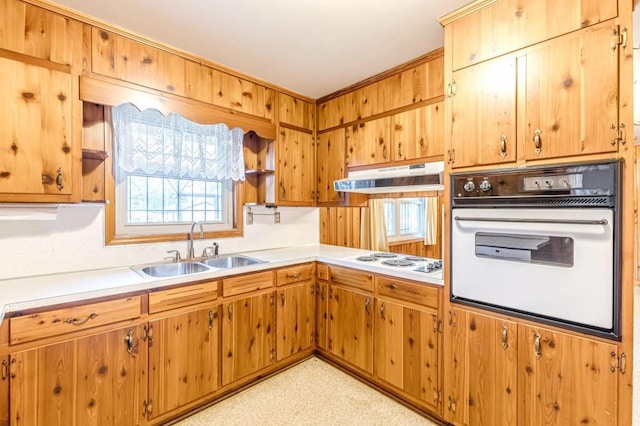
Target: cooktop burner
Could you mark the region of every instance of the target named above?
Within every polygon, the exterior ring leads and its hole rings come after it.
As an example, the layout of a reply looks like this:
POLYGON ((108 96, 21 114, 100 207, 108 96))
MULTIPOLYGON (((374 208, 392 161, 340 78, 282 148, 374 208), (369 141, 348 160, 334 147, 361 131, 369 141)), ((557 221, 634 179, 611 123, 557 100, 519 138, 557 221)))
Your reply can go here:
POLYGON ((376 257, 372 256, 361 256, 356 258, 357 261, 370 262, 379 260, 376 257))
POLYGON ((407 260, 401 259, 388 259, 390 260, 385 260, 381 262, 383 264, 389 266, 405 267, 406 266, 412 266, 416 265, 412 262, 407 260))
POLYGON ((398 257, 398 255, 394 253, 381 252, 379 253, 375 253, 371 256, 373 256, 377 258, 394 258, 398 257))
POLYGON ((415 256, 405 256, 404 259, 408 261, 419 262, 428 260, 426 258, 415 256))

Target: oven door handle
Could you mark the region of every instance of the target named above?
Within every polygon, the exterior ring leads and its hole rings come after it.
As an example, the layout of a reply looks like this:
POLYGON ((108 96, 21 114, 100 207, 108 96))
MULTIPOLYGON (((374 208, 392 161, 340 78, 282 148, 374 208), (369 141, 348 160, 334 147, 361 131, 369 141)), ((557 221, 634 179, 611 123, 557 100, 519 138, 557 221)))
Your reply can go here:
POLYGON ((475 217, 462 217, 456 216, 453 220, 460 221, 491 222, 525 223, 536 223, 559 224, 591 225, 600 225, 604 226, 608 224, 607 219, 593 220, 580 220, 558 219, 528 219, 524 218, 520 219, 516 218, 497 218, 475 217))

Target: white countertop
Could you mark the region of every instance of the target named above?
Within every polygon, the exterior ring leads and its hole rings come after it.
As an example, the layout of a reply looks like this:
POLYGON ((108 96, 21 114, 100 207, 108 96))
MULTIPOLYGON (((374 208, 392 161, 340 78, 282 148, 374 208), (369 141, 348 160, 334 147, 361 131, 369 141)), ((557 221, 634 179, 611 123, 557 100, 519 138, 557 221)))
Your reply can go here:
POLYGON ((7 313, 44 307, 57 304, 73 302, 133 292, 149 290, 177 284, 216 278, 274 268, 310 261, 317 261, 364 270, 371 272, 394 276, 437 285, 443 285, 441 274, 426 274, 414 272, 412 268, 392 268, 355 261, 356 256, 374 253, 372 251, 320 244, 306 246, 275 249, 241 253, 268 262, 230 269, 222 269, 168 278, 146 278, 127 267, 81 271, 61 274, 43 275, 20 278, 0 280, 0 323, 7 313))

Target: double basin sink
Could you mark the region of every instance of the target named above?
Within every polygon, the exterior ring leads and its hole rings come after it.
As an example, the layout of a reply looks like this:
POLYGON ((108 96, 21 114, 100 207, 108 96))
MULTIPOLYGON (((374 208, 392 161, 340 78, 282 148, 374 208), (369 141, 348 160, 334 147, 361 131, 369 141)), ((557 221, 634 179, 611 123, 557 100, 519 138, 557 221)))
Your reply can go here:
POLYGON ((222 269, 226 269, 264 263, 268 262, 242 255, 229 255, 214 258, 210 258, 194 261, 186 261, 175 263, 165 263, 141 267, 132 267, 134 271, 144 276, 156 278, 161 277, 173 277, 212 271, 222 269))

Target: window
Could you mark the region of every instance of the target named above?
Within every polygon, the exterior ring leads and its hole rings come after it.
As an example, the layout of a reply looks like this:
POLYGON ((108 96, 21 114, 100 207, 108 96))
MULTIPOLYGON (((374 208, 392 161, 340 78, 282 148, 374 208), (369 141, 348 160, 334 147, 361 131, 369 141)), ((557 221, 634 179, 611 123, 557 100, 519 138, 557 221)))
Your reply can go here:
POLYGON ((408 198, 384 199, 385 221, 388 241, 393 242, 413 239, 424 238, 425 230, 425 198, 420 197, 416 198, 408 198))
POLYGON ((116 192, 115 222, 117 235, 144 236, 186 233, 194 220, 203 223, 207 232, 232 230, 235 226, 236 208, 235 182, 244 179, 244 167, 242 155, 243 133, 241 129, 228 129, 224 124, 202 125, 191 122, 176 114, 163 115, 157 110, 138 111, 131 103, 112 108, 116 157, 115 162, 116 192))

